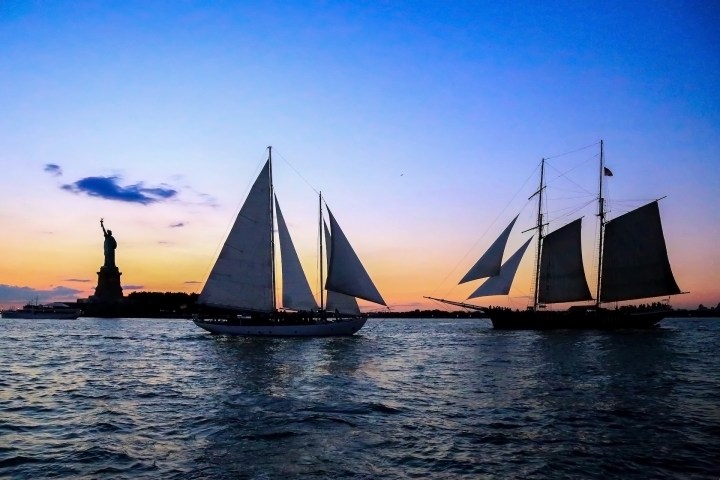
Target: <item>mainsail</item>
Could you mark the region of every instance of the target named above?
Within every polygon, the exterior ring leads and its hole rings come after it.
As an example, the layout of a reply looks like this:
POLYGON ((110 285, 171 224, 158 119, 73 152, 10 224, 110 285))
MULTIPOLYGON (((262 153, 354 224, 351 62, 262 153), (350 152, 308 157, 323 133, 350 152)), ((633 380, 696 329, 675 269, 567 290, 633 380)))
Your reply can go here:
MULTIPOLYGON (((327 290, 326 310, 330 312, 334 312, 336 311, 342 314, 349 314, 358 315, 361 313, 356 299, 352 296, 347 295, 330 290, 327 290)), ((325 222, 323 222, 323 226, 326 242, 328 263, 331 256, 331 241, 330 232, 325 222)))
POLYGON ((532 237, 525 242, 501 267, 498 275, 489 278, 477 289, 467 299, 484 296, 503 295, 508 295, 514 278, 522 258, 532 239, 532 237))
POLYGON ((303 311, 316 310, 318 307, 305 275, 282 214, 277 197, 275 197, 275 206, 277 215, 278 233, 280 242, 282 278, 282 304, 285 309, 303 311))
POLYGON ((273 236, 270 167, 270 163, 268 159, 253 185, 222 248, 217 260, 201 293, 198 302, 212 306, 269 312, 273 310, 272 234, 273 236))
POLYGON ((607 302, 654 297, 681 293, 673 275, 669 262, 659 211, 658 202, 655 201, 609 221, 605 226, 600 301, 607 302))
POLYGON ((501 274, 501 265, 507 241, 516 220, 518 217, 517 215, 483 255, 459 282, 459 284, 488 277, 493 277, 501 274))
POLYGON ((330 260, 328 267, 328 274, 325 286, 327 290, 345 294, 383 305, 387 305, 372 281, 334 217, 328 208, 331 232, 330 260))
POLYGON ((592 299, 584 272, 581 245, 581 218, 570 223, 547 235, 543 240, 538 289, 538 302, 543 303, 556 303, 591 300, 592 299))

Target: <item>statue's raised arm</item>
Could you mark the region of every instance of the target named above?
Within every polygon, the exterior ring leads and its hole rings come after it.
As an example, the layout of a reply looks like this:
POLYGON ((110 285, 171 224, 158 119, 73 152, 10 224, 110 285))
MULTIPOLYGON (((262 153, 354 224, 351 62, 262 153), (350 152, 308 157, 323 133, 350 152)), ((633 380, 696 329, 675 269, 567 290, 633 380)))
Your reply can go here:
POLYGON ((113 236, 111 230, 106 230, 104 226, 103 219, 101 219, 100 222, 105 238, 104 243, 104 252, 105 260, 104 267, 116 268, 115 261, 115 250, 117 246, 117 242, 113 236))

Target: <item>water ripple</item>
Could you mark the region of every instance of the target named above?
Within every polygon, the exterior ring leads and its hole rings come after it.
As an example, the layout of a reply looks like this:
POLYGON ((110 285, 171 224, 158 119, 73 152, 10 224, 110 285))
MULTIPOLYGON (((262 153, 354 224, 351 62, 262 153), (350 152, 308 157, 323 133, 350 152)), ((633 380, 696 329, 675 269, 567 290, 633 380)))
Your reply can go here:
POLYGON ((708 320, 669 320, 656 332, 495 332, 484 320, 438 321, 371 321, 359 334, 349 338, 311 339, 244 339, 209 335, 183 320, 105 319, 85 318, 70 322, 0 320, 0 478, 161 478, 165 479, 410 478, 677 478, 718 479, 720 451, 720 358, 715 352, 720 339, 720 323, 708 320))

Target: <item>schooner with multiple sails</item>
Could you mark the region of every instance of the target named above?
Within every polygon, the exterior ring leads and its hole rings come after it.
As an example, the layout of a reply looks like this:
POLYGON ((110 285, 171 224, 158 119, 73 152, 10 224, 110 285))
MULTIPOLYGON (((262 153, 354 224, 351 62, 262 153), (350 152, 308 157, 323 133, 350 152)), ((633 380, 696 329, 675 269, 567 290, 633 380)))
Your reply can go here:
MULTIPOLYGON (((540 187, 533 196, 538 200, 537 221, 534 228, 537 237, 532 304, 524 311, 496 308, 487 308, 467 303, 431 297, 425 297, 445 303, 466 308, 486 311, 495 329, 591 329, 650 328, 656 326, 668 313, 667 309, 644 311, 601 307, 605 303, 673 295, 682 293, 674 278, 668 258, 657 200, 610 220, 606 219, 605 200, 603 196, 603 178, 611 173, 604 165, 603 141, 600 141, 600 175, 598 200, 599 234, 597 290, 593 299, 585 274, 581 245, 581 217, 549 233, 545 233, 546 221, 543 214, 545 158, 540 165, 540 187), (563 311, 546 309, 548 304, 594 301, 592 304, 575 306, 563 311)), ((515 218, 461 280, 461 284, 470 281, 486 279, 468 298, 508 294, 521 260, 532 239, 526 242, 503 263, 505 247, 517 217, 515 218)))
POLYGON ((320 303, 316 301, 303 270, 273 188, 272 177, 272 147, 268 147, 268 158, 241 208, 197 301, 205 310, 201 318, 193 319, 196 325, 213 333, 248 336, 333 336, 352 335, 362 328, 367 318, 361 313, 356 298, 362 299, 382 305, 386 304, 330 210, 326 207, 330 227, 323 219, 323 199, 320 194, 319 208, 320 278, 323 279, 323 235, 327 256, 327 273, 324 286, 327 296, 320 289, 320 303), (282 280, 282 303, 278 305, 276 280, 275 223, 279 237, 282 280))

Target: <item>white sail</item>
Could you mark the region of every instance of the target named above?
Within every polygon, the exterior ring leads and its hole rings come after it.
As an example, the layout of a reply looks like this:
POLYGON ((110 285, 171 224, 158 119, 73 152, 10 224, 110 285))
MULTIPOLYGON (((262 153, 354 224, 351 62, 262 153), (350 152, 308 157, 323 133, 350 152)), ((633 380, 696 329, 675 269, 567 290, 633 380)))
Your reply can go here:
POLYGON ((374 302, 382 305, 386 305, 384 301, 332 214, 328 208, 331 228, 331 255, 328 267, 328 274, 325 287, 329 290, 374 302))
POLYGON ((538 292, 538 301, 542 303, 558 303, 588 300, 592 299, 584 272, 581 243, 581 218, 572 222, 549 234, 543 239, 538 292))
POLYGON ((502 295, 507 295, 509 292, 516 273, 523 256, 532 239, 531 238, 522 246, 501 266, 499 274, 489 278, 467 298, 469 299, 485 296, 502 295))
POLYGON ((500 274, 502 260, 507 241, 515 222, 518 217, 516 216, 483 255, 467 273, 461 280, 459 284, 488 277, 492 277, 500 274))
POLYGON ((275 196, 275 202, 281 255, 282 275, 282 304, 285 309, 304 311, 316 310, 318 307, 301 265, 279 205, 277 198, 275 196))
POLYGON ((644 206, 609 221, 606 225, 603 252, 601 291, 601 301, 606 302, 647 298, 681 293, 673 275, 669 262, 659 211, 658 202, 654 201, 644 206))
POLYGON ((204 304, 221 307, 260 311, 272 311, 274 303, 273 299, 272 244, 272 211, 270 165, 268 160, 251 189, 224 244, 197 302, 204 304))
MULTIPOLYGON (((350 314, 357 315, 361 314, 357 301, 354 297, 330 290, 327 290, 326 310, 332 312, 338 311, 336 312, 343 314, 350 314)), ((331 241, 330 232, 325 222, 323 222, 328 263, 331 255, 331 241)))

